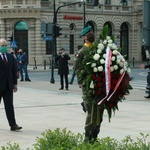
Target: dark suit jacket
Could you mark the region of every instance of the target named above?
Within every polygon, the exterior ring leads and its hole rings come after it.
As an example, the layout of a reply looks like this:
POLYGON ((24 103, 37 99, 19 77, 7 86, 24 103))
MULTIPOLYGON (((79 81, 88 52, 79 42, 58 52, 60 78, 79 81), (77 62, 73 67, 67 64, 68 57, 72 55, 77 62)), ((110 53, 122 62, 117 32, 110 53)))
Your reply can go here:
POLYGON ((55 60, 58 61, 59 61, 58 72, 59 75, 68 75, 69 73, 68 59, 69 61, 70 59, 69 55, 65 54, 63 58, 61 55, 57 55, 55 60))
POLYGON ((8 53, 6 53, 7 59, 8 60, 7 65, 5 65, 3 60, 1 56, 0 57, 0 91, 3 91, 7 88, 9 88, 9 90, 13 90, 15 84, 16 86, 17 82, 17 78, 16 69, 17 71, 16 61, 13 55, 8 53))

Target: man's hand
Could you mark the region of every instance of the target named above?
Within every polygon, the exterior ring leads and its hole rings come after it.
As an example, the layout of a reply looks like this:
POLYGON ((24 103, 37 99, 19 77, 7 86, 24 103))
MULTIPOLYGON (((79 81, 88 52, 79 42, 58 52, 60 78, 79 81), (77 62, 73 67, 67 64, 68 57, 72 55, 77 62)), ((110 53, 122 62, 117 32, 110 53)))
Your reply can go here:
POLYGON ((14 85, 14 87, 13 92, 17 92, 18 88, 17 85, 14 85))

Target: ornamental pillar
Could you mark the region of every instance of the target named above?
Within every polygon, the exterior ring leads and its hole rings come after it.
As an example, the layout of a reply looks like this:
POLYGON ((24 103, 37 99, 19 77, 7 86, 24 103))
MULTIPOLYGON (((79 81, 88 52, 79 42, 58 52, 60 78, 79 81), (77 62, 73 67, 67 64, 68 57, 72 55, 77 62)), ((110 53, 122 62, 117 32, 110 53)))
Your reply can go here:
MULTIPOLYGON (((5 32, 5 20, 4 19, 0 19, 0 32, 1 38, 6 38, 5 32)), ((7 40, 8 39, 6 39, 6 40, 7 40)))
POLYGON ((40 19, 36 19, 35 24, 35 45, 36 53, 35 51, 37 57, 38 56, 45 54, 41 51, 41 24, 40 19))

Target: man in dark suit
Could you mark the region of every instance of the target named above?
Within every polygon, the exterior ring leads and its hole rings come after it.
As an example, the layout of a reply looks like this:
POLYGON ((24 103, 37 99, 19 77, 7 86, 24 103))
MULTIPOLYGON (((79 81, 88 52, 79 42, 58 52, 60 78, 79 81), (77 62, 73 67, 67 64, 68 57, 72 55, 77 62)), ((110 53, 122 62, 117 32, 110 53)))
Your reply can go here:
POLYGON ((18 126, 15 119, 15 115, 13 101, 13 92, 17 92, 17 70, 16 61, 13 55, 8 53, 7 52, 7 41, 4 39, 0 39, 0 102, 2 97, 3 98, 5 110, 9 125, 10 125, 10 130, 12 131, 16 131, 22 129, 22 127, 18 126))

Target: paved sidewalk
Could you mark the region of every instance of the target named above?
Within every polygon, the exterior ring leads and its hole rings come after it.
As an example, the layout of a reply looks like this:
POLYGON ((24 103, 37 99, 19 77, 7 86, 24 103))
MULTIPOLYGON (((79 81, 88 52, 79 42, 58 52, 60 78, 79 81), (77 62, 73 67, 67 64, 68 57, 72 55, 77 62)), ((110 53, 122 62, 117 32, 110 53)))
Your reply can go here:
MULTIPOLYGON (((52 84, 47 82, 41 81, 34 81, 31 78, 32 82, 18 82, 19 91, 14 94, 14 101, 16 116, 17 123, 24 128, 19 132, 11 132, 9 129, 4 110, 3 101, 0 107, 0 146, 4 145, 11 140, 11 143, 19 143, 22 149, 24 150, 29 147, 32 148, 32 144, 36 143, 36 137, 41 135, 46 129, 52 129, 61 128, 59 129, 67 128, 67 130, 70 130, 75 133, 84 133, 84 125, 86 114, 83 112, 80 104, 82 100, 81 96, 81 89, 76 85, 70 85, 69 91, 64 90, 60 91, 59 88, 59 83, 52 84)), ((99 138, 101 138, 109 136, 118 140, 125 138, 125 136, 130 135, 134 138, 140 137, 140 133, 150 134, 150 121, 149 117, 150 111, 150 99, 144 99, 145 91, 133 89, 130 95, 127 95, 125 101, 119 104, 119 111, 116 111, 116 114, 112 118, 110 124, 108 121, 107 114, 105 110, 104 119, 101 129, 101 133, 99 134, 99 138)))

